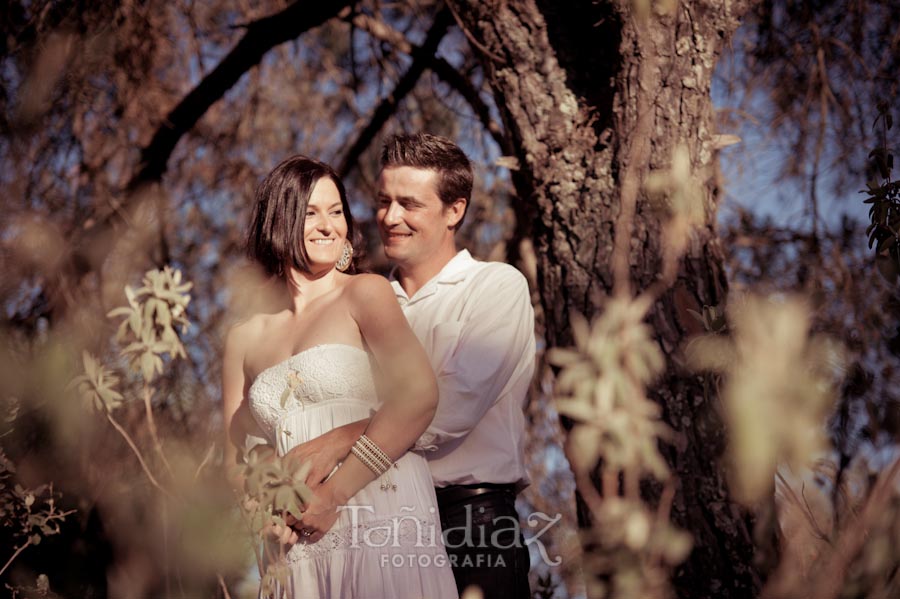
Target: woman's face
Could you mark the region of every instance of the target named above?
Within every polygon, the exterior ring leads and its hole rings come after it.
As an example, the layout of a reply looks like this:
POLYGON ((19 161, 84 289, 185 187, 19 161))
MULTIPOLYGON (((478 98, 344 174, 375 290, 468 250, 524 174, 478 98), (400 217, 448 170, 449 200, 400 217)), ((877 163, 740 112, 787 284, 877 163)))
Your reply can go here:
POLYGON ((324 267, 331 268, 340 259, 347 233, 347 224, 339 191, 334 182, 328 177, 323 177, 316 182, 311 193, 305 216, 304 242, 311 270, 318 271, 324 267))

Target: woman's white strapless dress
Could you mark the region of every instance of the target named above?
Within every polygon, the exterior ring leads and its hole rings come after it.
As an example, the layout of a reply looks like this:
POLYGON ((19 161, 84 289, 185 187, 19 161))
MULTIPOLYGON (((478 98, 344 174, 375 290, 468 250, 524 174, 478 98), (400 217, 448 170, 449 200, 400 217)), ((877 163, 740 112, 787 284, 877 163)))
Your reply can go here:
MULTIPOLYGON (((286 591, 290 598, 376 599, 438 599, 459 597, 442 539, 435 492, 426 459, 412 450, 396 462, 396 466, 361 490, 343 509, 333 528, 318 542, 310 544, 300 543, 291 547, 286 556, 289 573, 286 591)), ((369 355, 362 349, 342 344, 324 344, 307 349, 261 372, 254 381, 248 394, 251 412, 279 455, 283 455, 295 446, 340 426, 372 416, 378 405, 369 355)))

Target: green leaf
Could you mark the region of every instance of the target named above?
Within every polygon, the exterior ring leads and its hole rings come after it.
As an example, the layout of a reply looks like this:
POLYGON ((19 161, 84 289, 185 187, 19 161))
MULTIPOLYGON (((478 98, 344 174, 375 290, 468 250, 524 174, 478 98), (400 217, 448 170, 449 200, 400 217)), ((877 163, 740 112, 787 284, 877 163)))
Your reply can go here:
POLYGON ((567 368, 561 373, 557 379, 557 388, 563 391, 566 391, 574 388, 577 381, 584 379, 593 378, 594 372, 589 363, 585 362, 580 362, 567 368))
POLYGON ((706 324, 704 317, 699 313, 694 310, 690 309, 686 309, 686 311, 690 314, 700 323, 704 325, 706 324))
POLYGON ((170 327, 172 322, 172 314, 168 305, 162 302, 157 302, 156 313, 156 323, 161 326, 166 327, 170 327))
POLYGON ((170 344, 163 341, 159 341, 153 343, 149 349, 156 354, 160 354, 168 352, 170 353, 170 344))
POLYGON ((570 314, 570 323, 573 335, 575 345, 578 349, 583 351, 587 349, 590 337, 590 326, 586 318, 578 312, 573 310, 570 314))
POLYGON ((108 318, 114 318, 120 316, 128 316, 132 313, 132 308, 126 307, 120 307, 115 308, 108 312, 107 315, 108 318))
POLYGON ((136 337, 140 337, 140 333, 142 326, 142 322, 141 313, 137 309, 133 310, 129 319, 129 324, 132 330, 132 334, 136 337))
POLYGON ((672 529, 665 537, 665 541, 662 543, 664 557, 669 564, 680 564, 688 555, 692 547, 692 539, 690 535, 686 533, 672 529))
POLYGON ((138 341, 131 343, 121 350, 123 354, 138 353, 142 352, 145 348, 145 343, 138 341))
POLYGON ((153 354, 149 352, 144 352, 140 358, 140 368, 142 375, 146 382, 151 382, 154 377, 154 369, 153 354))
POLYGON ((558 413, 568 416, 578 421, 584 422, 588 422, 592 420, 597 416, 595 412, 587 402, 579 400, 561 399, 557 399, 555 403, 558 413))
POLYGON ((602 438, 598 430, 588 426, 576 425, 570 433, 570 441, 569 445, 571 454, 573 459, 573 467, 580 472, 586 472, 592 470, 599 458, 603 453, 603 447, 602 438))
POLYGON ((112 411, 122 403, 123 397, 122 395, 111 389, 106 388, 98 390, 98 394, 103 401, 104 406, 108 411, 112 411))
POLYGON ((186 354, 183 346, 180 342, 176 340, 173 344, 171 349, 170 354, 173 358, 179 357, 186 358, 186 354))
POLYGON ((547 361, 557 366, 564 367, 576 364, 583 360, 583 355, 579 352, 566 348, 550 348, 547 353, 547 361))
POLYGON ((168 325, 162 332, 160 339, 164 342, 168 344, 178 343, 178 337, 174 330, 168 325))
POLYGON ((79 392, 82 392, 81 385, 89 384, 89 380, 87 376, 83 374, 84 375, 79 375, 72 379, 65 389, 70 390, 75 389, 79 392))
POLYGON ((880 254, 888 250, 897 243, 897 238, 893 236, 885 237, 879 240, 876 246, 876 252, 880 254))
POLYGON ((84 368, 87 378, 92 382, 97 380, 98 370, 98 363, 90 353, 85 350, 82 355, 84 368))

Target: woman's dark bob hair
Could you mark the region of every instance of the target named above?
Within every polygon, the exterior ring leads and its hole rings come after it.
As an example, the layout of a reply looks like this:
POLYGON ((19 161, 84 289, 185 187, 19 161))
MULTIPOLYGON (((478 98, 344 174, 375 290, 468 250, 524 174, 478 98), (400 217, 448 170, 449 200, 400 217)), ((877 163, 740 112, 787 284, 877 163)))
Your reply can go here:
MULTIPOLYGON (((309 258, 305 248, 304 238, 307 207, 315 184, 324 177, 330 178, 338 189, 347 226, 347 240, 357 249, 355 228, 344 186, 339 177, 331 166, 299 154, 282 161, 261 183, 256 190, 255 201, 247 243, 247 256, 262 265, 267 275, 287 279, 287 269, 291 266, 303 272, 309 272, 309 258)), ((347 272, 355 272, 357 254, 355 253, 347 272)))

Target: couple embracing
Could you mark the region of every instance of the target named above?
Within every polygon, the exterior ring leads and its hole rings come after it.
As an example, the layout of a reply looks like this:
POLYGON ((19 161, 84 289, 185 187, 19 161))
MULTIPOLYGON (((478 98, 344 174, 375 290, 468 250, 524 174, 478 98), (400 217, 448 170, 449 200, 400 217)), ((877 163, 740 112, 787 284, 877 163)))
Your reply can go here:
MULTIPOLYGON (((281 455, 293 454, 313 465, 306 482, 315 493, 299 520, 290 516, 277 541, 285 544, 288 578, 284 594, 292 598, 454 598, 471 584, 481 586, 485 597, 530 597, 527 576, 529 561, 514 506, 516 493, 525 485, 523 403, 534 371, 533 311, 525 278, 510 265, 475 261, 466 250, 457 251, 455 237, 470 202, 473 178, 471 163, 459 147, 445 138, 422 134, 389 138, 383 148, 375 214, 387 257, 396 264, 391 282, 375 274, 356 274, 353 256, 354 225, 342 182, 329 166, 298 155, 283 161, 259 185, 248 243, 249 256, 284 284, 286 303, 281 311, 255 315, 232 328, 226 340, 223 369, 225 424, 231 438, 243 438, 236 412, 248 409, 267 443, 281 455)), ((238 449, 229 441, 226 456, 233 464, 238 449)))

